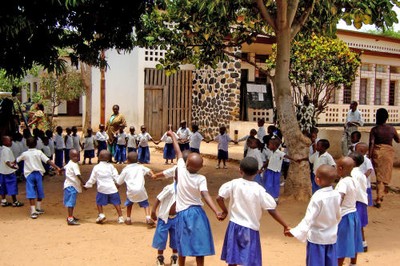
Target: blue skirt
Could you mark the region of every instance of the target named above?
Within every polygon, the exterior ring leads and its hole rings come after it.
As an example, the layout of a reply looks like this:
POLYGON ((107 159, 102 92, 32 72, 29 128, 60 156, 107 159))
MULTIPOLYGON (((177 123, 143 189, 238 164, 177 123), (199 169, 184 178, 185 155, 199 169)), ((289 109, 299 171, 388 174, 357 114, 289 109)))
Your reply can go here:
POLYGON ((227 160, 228 158, 228 151, 225 151, 220 149, 218 150, 217 159, 220 160, 227 160))
POLYGON ((254 181, 258 183, 260 185, 264 187, 264 183, 263 179, 264 180, 261 175, 261 174, 258 173, 254 178, 254 181))
POLYGON ((126 146, 124 145, 116 145, 115 150, 114 159, 118 162, 122 162, 126 161, 126 146))
POLYGON ((342 218, 338 226, 337 240, 336 249, 337 254, 337 258, 354 258, 357 253, 363 252, 363 246, 362 239, 361 226, 359 218, 357 212, 352 212, 342 217, 342 218))
POLYGON ((138 162, 141 163, 149 163, 150 161, 150 153, 149 148, 148 146, 144 147, 139 146, 138 151, 138 162))
POLYGON ((183 153, 184 150, 189 150, 190 148, 189 143, 185 143, 183 144, 179 144, 180 149, 183 153))
POLYGON ((312 194, 313 194, 318 190, 321 188, 316 184, 315 179, 315 175, 312 171, 310 176, 312 188, 312 194))
POLYGON ((221 256, 221 260, 225 260, 227 264, 236 264, 250 266, 257 266, 262 265, 262 256, 259 232, 246 227, 241 226, 235 223, 230 221, 226 232, 221 256))
POLYGON ((264 183, 263 185, 266 191, 274 198, 279 198, 280 190, 280 179, 281 173, 279 172, 275 172, 269 169, 268 168, 265 172, 264 170, 264 183))
POLYGON ((367 224, 368 226, 368 216, 367 205, 361 202, 358 202, 357 200, 356 204, 357 214, 358 214, 361 225, 361 227, 366 227, 367 224))
POLYGON ((307 246, 306 265, 309 266, 337 266, 338 262, 336 252, 336 244, 320 245, 322 244, 315 244, 307 241, 307 246))
POLYGON ((103 150, 107 149, 107 142, 105 141, 98 141, 98 149, 97 156, 99 156, 99 153, 103 150))
POLYGON ((176 237, 178 254, 181 256, 207 256, 215 254, 214 244, 209 221, 204 211, 201 206, 192 206, 187 209, 179 212, 177 216, 176 227, 176 237))
POLYGON ((164 147, 163 154, 163 158, 166 159, 175 159, 176 155, 175 156, 175 151, 172 143, 166 143, 164 147))
POLYGON ((62 149, 56 149, 55 152, 55 163, 58 167, 62 168, 63 167, 64 155, 64 150, 62 149))
POLYGON ((368 204, 368 206, 373 206, 372 190, 370 187, 368 188, 367 188, 368 204))
POLYGON ((94 158, 95 153, 94 150, 84 150, 84 158, 94 158))

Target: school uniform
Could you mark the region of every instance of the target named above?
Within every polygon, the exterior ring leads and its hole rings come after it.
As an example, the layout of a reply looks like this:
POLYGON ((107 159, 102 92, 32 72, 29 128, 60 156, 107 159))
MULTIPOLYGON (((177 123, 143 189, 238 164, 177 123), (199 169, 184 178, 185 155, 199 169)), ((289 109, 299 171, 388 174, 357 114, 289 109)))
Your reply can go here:
POLYGON ((139 143, 138 148, 138 161, 141 163, 149 163, 150 161, 150 152, 148 144, 148 141, 153 139, 149 133, 145 132, 146 133, 142 133, 138 134, 138 139, 137 139, 139 143))
POLYGON ((221 257, 227 264, 254 265, 262 265, 262 256, 259 231, 262 214, 262 210, 274 210, 276 207, 276 203, 272 197, 259 185, 255 182, 241 178, 237 178, 224 184, 220 188, 218 194, 222 198, 231 200, 229 206, 230 220, 226 232, 221 257))
MULTIPOLYGON (((14 157, 14 158, 18 158, 21 155, 24 150, 24 145, 22 141, 13 141, 12 144, 11 149, 13 153, 14 157)), ((17 177, 21 177, 23 172, 23 161, 22 161, 18 163, 18 168, 15 172, 15 173, 17 177)))
POLYGON ((126 139, 127 137, 125 133, 118 133, 116 137, 117 140, 115 148, 115 152, 114 157, 117 162, 122 162, 126 161, 126 139))
POLYGON ((367 207, 368 203, 367 186, 367 179, 363 172, 361 171, 359 167, 354 167, 351 173, 352 178, 353 178, 357 181, 356 190, 356 205, 357 213, 359 217, 361 223, 361 227, 365 227, 368 223, 368 216, 367 207))
POLYGON ((176 165, 172 167, 164 170, 163 170, 162 174, 163 173, 165 179, 174 178, 175 178, 176 173, 177 169, 177 166, 176 165))
POLYGON ((191 133, 191 132, 188 127, 184 128, 180 127, 177 131, 176 133, 178 137, 178 140, 185 142, 183 143, 179 143, 180 150, 182 151, 190 149, 189 140, 191 133))
MULTIPOLYGON (((49 158, 50 161, 51 159, 51 151, 49 145, 43 145, 42 149, 41 149, 44 154, 49 158)), ((50 169, 50 165, 46 163, 44 163, 42 162, 44 168, 46 172, 45 172, 47 175, 50 169)))
POLYGON ((263 185, 266 190, 271 196, 277 200, 279 198, 280 190, 280 180, 282 164, 285 155, 286 154, 278 149, 274 151, 270 151, 269 155, 268 153, 267 155, 268 165, 266 170, 263 175, 264 180, 263 181, 263 185))
POLYGON ((202 175, 189 173, 186 168, 186 164, 183 158, 179 158, 177 164, 177 169, 178 179, 176 195, 176 207, 177 215, 176 230, 177 248, 179 256, 206 256, 215 254, 214 244, 210 224, 205 212, 202 207, 203 205, 201 191, 208 191, 206 178, 202 175))
POLYGON ((129 133, 127 136, 127 143, 128 153, 133 151, 134 152, 138 151, 137 150, 137 136, 138 135, 134 134, 129 133))
POLYGON ((65 163, 68 163, 70 159, 69 155, 69 151, 73 148, 74 148, 73 143, 73 139, 71 135, 65 135, 65 148, 64 157, 65 163))
POLYGON ((14 163, 15 159, 14 155, 10 147, 4 146, 3 146, 0 152, 0 195, 8 195, 12 196, 14 195, 18 195, 18 191, 17 178, 15 174, 16 170, 16 169, 12 168, 7 165, 7 162, 14 163))
MULTIPOLYGON (((258 170, 261 170, 263 167, 263 160, 261 151, 257 148, 249 148, 248 147, 247 152, 245 157, 251 157, 256 159, 258 163, 258 170)), ((258 172, 254 179, 258 184, 262 185, 262 178, 260 174, 258 172)))
POLYGON ((75 135, 70 136, 72 137, 73 145, 73 149, 74 149, 78 151, 78 155, 79 159, 78 162, 80 159, 80 153, 81 149, 80 142, 80 136, 77 135, 73 136, 75 135))
POLYGON ((81 182, 77 176, 81 175, 79 167, 79 164, 74 162, 71 159, 64 167, 65 172, 64 191, 64 206, 67 207, 75 207, 76 204, 77 194, 82 192, 81 182))
POLYGON ((53 156, 55 152, 55 147, 54 138, 52 137, 53 138, 49 138, 49 143, 48 145, 50 149, 50 157, 48 157, 52 160, 53 160, 53 156))
POLYGON ((107 141, 109 138, 108 134, 104 131, 103 132, 99 131, 98 131, 95 138, 97 142, 98 146, 98 149, 97 156, 99 156, 99 153, 103 150, 107 149, 107 141))
POLYGON ((338 225, 341 218, 340 206, 341 200, 341 195, 337 190, 333 190, 332 186, 328 186, 320 189, 314 193, 308 205, 305 216, 298 225, 290 230, 291 234, 299 240, 303 242, 307 241, 306 266, 337 265, 336 245, 338 225))
POLYGON ((264 143, 263 141, 265 134, 266 136, 266 131, 264 126, 262 126, 258 128, 257 134, 257 138, 263 143, 264 143))
POLYGON ((56 134, 54 138, 55 148, 55 163, 58 167, 62 168, 63 166, 64 157, 65 143, 62 135, 56 134))
POLYGON ((229 156, 228 151, 229 141, 230 143, 231 139, 228 134, 224 133, 223 135, 220 134, 216 136, 214 140, 217 142, 218 142, 218 153, 217 158, 220 160, 227 160, 229 156))
POLYGON ((84 159, 87 158, 89 158, 90 159, 95 157, 95 147, 94 143, 95 141, 93 136, 91 134, 90 136, 86 136, 83 141, 84 159))
MULTIPOLYGON (((171 137, 167 135, 167 133, 166 131, 162 137, 161 136, 161 141, 165 142, 165 145, 163 151, 163 158, 167 160, 170 159, 175 159, 176 156, 175 151, 173 146, 173 142, 171 137)), ((178 138, 177 134, 174 133, 176 138, 178 138)))
POLYGON ((97 187, 96 204, 102 206, 104 206, 108 204, 119 205, 121 204, 121 202, 117 187, 116 187, 115 183, 118 177, 118 172, 116 168, 111 164, 105 161, 101 161, 96 165, 94 166, 91 175, 89 179, 84 186, 87 188, 92 188, 93 184, 97 183, 97 187))
POLYGON ((375 174, 373 166, 371 160, 366 156, 368 155, 364 155, 364 160, 363 164, 359 166, 361 172, 365 174, 368 170, 371 170, 371 172, 369 176, 367 178, 367 190, 368 206, 373 206, 372 192, 371 183, 371 177, 375 176, 375 174))
POLYGON ((312 165, 313 163, 313 171, 311 175, 312 191, 312 193, 314 193, 320 188, 315 182, 315 175, 317 170, 320 166, 325 164, 333 166, 336 166, 336 164, 332 156, 327 152, 320 154, 319 152, 315 152, 309 157, 309 161, 312 165))
POLYGON ((356 253, 363 252, 362 236, 361 231, 361 225, 356 209, 356 200, 357 188, 358 182, 352 177, 348 176, 341 179, 338 183, 335 189, 340 193, 344 195, 341 205, 341 214, 342 218, 340 222, 338 227, 337 240, 336 250, 337 254, 337 258, 344 258, 348 257, 353 258, 355 257, 356 253))
POLYGON ((200 152, 200 146, 203 139, 204 139, 202 135, 197 131, 190 135, 190 142, 189 144, 191 152, 201 153, 200 152))

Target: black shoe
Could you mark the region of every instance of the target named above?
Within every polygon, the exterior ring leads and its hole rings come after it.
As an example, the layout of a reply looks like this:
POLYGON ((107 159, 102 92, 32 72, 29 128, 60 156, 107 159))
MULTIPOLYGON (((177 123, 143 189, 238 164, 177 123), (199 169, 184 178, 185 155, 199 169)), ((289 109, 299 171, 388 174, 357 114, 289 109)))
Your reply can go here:
POLYGON ((67 224, 72 226, 73 225, 80 225, 77 220, 73 218, 74 219, 68 219, 67 217, 67 224))

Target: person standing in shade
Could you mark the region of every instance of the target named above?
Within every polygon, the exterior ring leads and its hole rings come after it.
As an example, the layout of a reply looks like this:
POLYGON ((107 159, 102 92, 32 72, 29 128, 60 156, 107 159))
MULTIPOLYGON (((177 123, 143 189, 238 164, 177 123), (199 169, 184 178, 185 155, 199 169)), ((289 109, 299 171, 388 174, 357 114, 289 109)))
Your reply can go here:
POLYGON ((347 114, 346 122, 344 126, 344 130, 342 140, 342 152, 343 156, 347 156, 348 153, 348 149, 351 145, 351 133, 358 130, 358 126, 363 126, 364 121, 363 120, 361 112, 357 109, 358 105, 357 101, 353 101, 350 105, 350 109, 347 114))
POLYGON ((115 140, 115 135, 118 133, 121 123, 125 128, 127 125, 126 121, 123 115, 119 113, 119 107, 118 105, 114 105, 112 109, 113 113, 108 121, 107 120, 106 127, 106 132, 108 136, 108 149, 112 155, 113 153, 114 155, 116 143, 115 140))

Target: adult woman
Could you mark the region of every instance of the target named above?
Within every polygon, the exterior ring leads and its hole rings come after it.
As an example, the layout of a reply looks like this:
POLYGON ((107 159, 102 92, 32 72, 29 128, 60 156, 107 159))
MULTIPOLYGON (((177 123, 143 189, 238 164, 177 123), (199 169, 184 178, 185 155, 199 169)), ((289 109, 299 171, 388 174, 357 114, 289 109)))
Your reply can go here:
POLYGON ((46 118, 44 112, 44 108, 43 104, 37 103, 36 105, 35 112, 33 112, 32 120, 29 122, 28 126, 34 126, 34 128, 38 128, 40 130, 45 131, 47 130, 46 123, 46 118))
POLYGON ((114 105, 112 109, 113 113, 108 121, 107 120, 106 127, 106 131, 109 137, 108 142, 108 148, 112 155, 113 153, 114 155, 115 143, 115 136, 117 133, 121 124, 125 126, 126 127, 127 125, 124 116, 119 113, 119 107, 118 105, 114 105))
POLYGON ((370 133, 369 148, 369 156, 372 162, 375 169, 376 175, 377 184, 376 188, 377 192, 377 197, 374 206, 380 209, 383 197, 388 191, 388 186, 391 180, 393 164, 394 150, 392 146, 392 143, 394 139, 398 144, 400 140, 399 136, 396 130, 393 126, 386 124, 388 117, 388 113, 386 109, 381 108, 376 111, 376 126, 372 128, 370 133))

